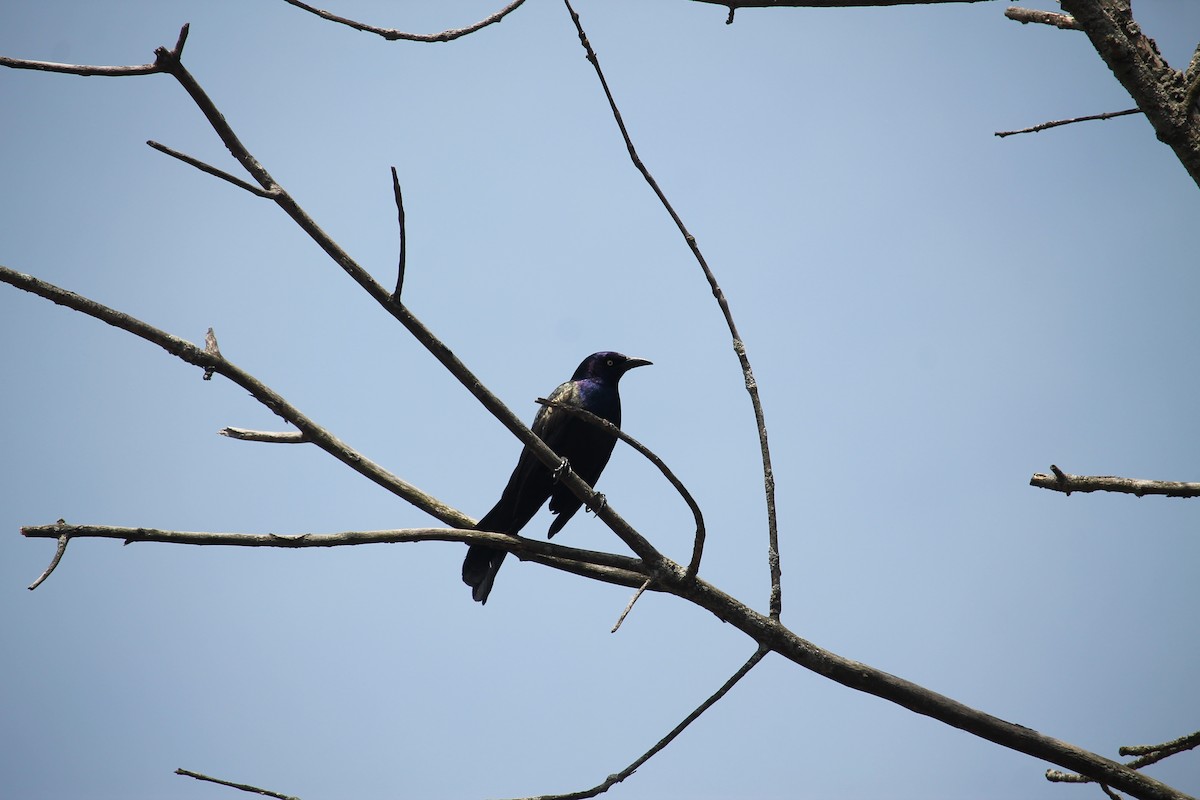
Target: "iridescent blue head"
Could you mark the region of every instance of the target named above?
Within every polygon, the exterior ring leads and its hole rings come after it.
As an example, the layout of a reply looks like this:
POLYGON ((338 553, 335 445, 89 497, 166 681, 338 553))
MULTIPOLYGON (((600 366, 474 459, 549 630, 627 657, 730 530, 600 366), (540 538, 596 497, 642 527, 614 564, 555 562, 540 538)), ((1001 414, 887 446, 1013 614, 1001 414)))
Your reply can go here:
POLYGON ((629 357, 620 353, 608 351, 603 351, 592 354, 582 361, 572 377, 572 380, 591 379, 616 384, 624 373, 636 367, 648 365, 653 363, 645 359, 629 357))

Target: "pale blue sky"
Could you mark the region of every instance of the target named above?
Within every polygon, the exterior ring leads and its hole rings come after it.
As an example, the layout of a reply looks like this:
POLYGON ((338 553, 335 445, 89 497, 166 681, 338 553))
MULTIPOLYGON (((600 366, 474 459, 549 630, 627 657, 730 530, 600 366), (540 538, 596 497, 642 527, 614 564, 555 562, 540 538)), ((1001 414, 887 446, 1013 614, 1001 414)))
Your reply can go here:
MULTIPOLYGON (((577 5, 642 155, 702 245, 732 304, 762 387, 778 478, 785 622, 814 643, 905 677, 1000 716, 1113 757, 1119 745, 1163 741, 1198 728, 1196 605, 1200 506, 1180 499, 1055 495, 1026 485, 1053 462, 1072 472, 1197 480, 1196 236, 1200 191, 1140 117, 998 140, 992 132, 1133 105, 1081 34, 1006 21, 1002 2, 928 8, 744 11, 727 27, 723 8, 690 2, 581 2, 577 5)), ((670 597, 646 596, 617 635, 607 632, 631 593, 524 564, 507 564, 485 609, 458 580, 462 546, 431 544, 291 552, 78 541, 42 589, 25 591, 53 554, 52 542, 22 540, 17 528, 56 520, 197 530, 297 533, 432 525, 432 521, 312 448, 241 443, 214 435, 223 426, 279 428, 275 418, 240 391, 106 325, 0 286, 3 442, 0 448, 0 781, 7 795, 33 800, 234 798, 238 793, 172 775, 178 766, 318 800, 322 798, 483 798, 583 789, 627 765, 726 679, 754 650, 740 634, 670 597)), ((253 152, 331 234, 385 284, 393 281, 396 235, 388 166, 400 169, 409 216, 408 305, 523 418, 588 352, 612 348, 655 361, 624 381, 625 428, 663 456, 702 502, 710 533, 703 576, 761 610, 768 595, 761 476, 749 403, 719 313, 690 254, 628 159, 562 4, 531 0, 499 25, 452 44, 392 43, 323 22, 281 2, 39 2, 0 6, 0 55, 81 63, 142 64, 192 22, 185 61, 253 152)), ((371 458, 467 513, 482 515, 502 488, 520 445, 273 206, 147 148, 150 138, 232 170, 236 167, 172 78, 88 78, 0 70, 0 261, 121 309, 195 342, 214 326, 223 352, 371 458)), ((838 686, 771 656, 677 742, 608 796, 626 798, 1097 798, 1097 789, 1047 785, 1044 764, 838 686)), ((687 508, 640 458, 620 448, 600 484, 610 502, 669 555, 691 551, 687 508)), ((480 19, 499 2, 326 2, 325 7, 381 25, 432 32, 480 19)), ((1200 6, 1183 0, 1140 0, 1136 16, 1174 66, 1185 66, 1200 35, 1200 6)), ((555 541, 624 552, 601 522, 580 514, 555 541)), ((1150 773, 1196 793, 1200 762, 1186 754, 1150 773)))

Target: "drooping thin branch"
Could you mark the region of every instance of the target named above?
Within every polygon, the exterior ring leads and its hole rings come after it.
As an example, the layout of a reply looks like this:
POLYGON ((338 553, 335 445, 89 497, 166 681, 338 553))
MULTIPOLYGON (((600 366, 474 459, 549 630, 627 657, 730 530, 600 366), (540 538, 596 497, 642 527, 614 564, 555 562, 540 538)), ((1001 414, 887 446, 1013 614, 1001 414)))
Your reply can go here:
POLYGON ((781 575, 775 495, 775 484, 771 462, 765 418, 757 386, 744 343, 738 331, 725 296, 697 243, 638 154, 599 63, 598 58, 569 0, 563 0, 574 24, 588 61, 592 64, 632 161, 676 225, 702 270, 723 315, 732 339, 733 348, 738 358, 755 417, 761 452, 768 527, 768 561, 771 584, 769 605, 771 617, 778 618, 781 613, 781 575))
POLYGON ((299 800, 299 798, 249 785, 232 782, 184 769, 179 768, 175 770, 175 774, 190 777, 199 780, 218 784, 250 793, 257 794, 281 800, 299 800))
POLYGON ((286 431, 280 432, 252 430, 234 427, 226 427, 218 431, 219 435, 239 440, 272 443, 307 443, 309 440, 302 431, 286 431))
POLYGON ((786 7, 831 8, 877 7, 904 5, 921 5, 986 2, 988 0, 694 0, 694 2, 725 6, 731 10, 742 8, 782 8, 786 7))
POLYGON ((446 42, 466 36, 492 24, 500 22, 505 16, 523 4, 524 0, 515 0, 500 10, 478 22, 463 28, 451 29, 433 34, 422 34, 410 33, 391 28, 382 28, 339 16, 297 0, 284 0, 289 4, 327 20, 347 26, 360 31, 376 34, 390 41, 401 40, 424 42, 446 42))
POLYGON ((391 171, 395 204, 397 209, 399 236, 399 248, 397 276, 396 286, 392 296, 397 303, 401 301, 406 263, 406 233, 405 214, 400 184, 396 168, 392 166, 391 171))
POLYGON ((1003 138, 1014 135, 1030 133, 1034 133, 1053 128, 1081 122, 1112 119, 1118 117, 1143 113, 1137 107, 1120 111, 1045 122, 1034 126, 1022 129, 995 132, 994 135, 999 138, 1003 138))
POLYGON ((610 631, 612 633, 616 633, 619 629, 637 601, 651 584, 653 578, 648 578, 638 589, 632 597, 627 605, 610 631))
POLYGON ((766 656, 769 650, 760 647, 740 669, 736 672, 715 692, 695 709, 681 722, 640 757, 620 772, 610 775, 599 784, 589 789, 577 792, 522 798, 518 800, 584 800, 598 796, 629 777, 639 768, 668 745, 693 722, 712 706, 719 701, 766 656))
POLYGON ((304 415, 277 393, 255 378, 220 355, 207 352, 188 341, 167 333, 131 316, 49 283, 0 265, 0 281, 37 295, 121 329, 162 348, 175 357, 206 371, 210 370, 227 378, 250 393, 255 399, 305 434, 311 442, 369 479, 438 519, 456 527, 470 527, 474 520, 429 494, 408 483, 371 461, 304 415))
POLYGON ((141 527, 67 524, 61 521, 55 524, 23 527, 20 532, 27 538, 54 538, 59 540, 59 550, 48 572, 59 562, 66 540, 77 538, 96 538, 118 540, 124 543, 151 542, 198 546, 247 547, 268 547, 294 549, 406 543, 430 541, 485 544, 506 550, 519 558, 616 585, 638 587, 649 579, 642 561, 628 556, 570 547, 516 536, 480 531, 470 528, 428 528, 293 534, 178 531, 141 527))
POLYGON ((1099 491, 1134 494, 1140 497, 1146 495, 1160 495, 1185 498, 1200 496, 1200 483, 1136 479, 1113 476, 1089 476, 1068 474, 1052 463, 1051 468, 1052 474, 1036 473, 1030 479, 1030 486, 1061 492, 1069 495, 1073 492, 1085 493, 1099 491))
POLYGON ((1024 24, 1035 23, 1048 25, 1067 30, 1080 30, 1079 26, 1071 16, 1061 13, 1013 6, 1006 9, 1005 16, 1010 19, 1024 24))
MULTIPOLYGON (((27 588, 31 591, 37 589, 50 575, 60 563, 65 552, 70 536, 66 534, 59 535, 55 553, 50 563, 43 573, 31 584, 27 588)), ((63 524, 62 519, 59 524, 63 524)))
POLYGON ((694 515, 696 530, 692 557, 687 569, 687 574, 692 577, 698 572, 706 536, 706 531, 703 516, 698 504, 684 485, 663 461, 647 447, 608 421, 584 409, 538 397, 536 403, 561 409, 577 417, 610 433, 628 444, 654 464, 679 493, 694 515))

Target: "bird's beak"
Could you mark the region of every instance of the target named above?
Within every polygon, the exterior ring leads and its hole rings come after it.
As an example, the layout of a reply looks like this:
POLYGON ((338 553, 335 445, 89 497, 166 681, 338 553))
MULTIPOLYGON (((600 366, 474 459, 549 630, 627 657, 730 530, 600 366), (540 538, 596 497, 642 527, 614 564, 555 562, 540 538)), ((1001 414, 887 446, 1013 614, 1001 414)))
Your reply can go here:
POLYGON ((652 365, 652 362, 648 360, 639 358, 628 358, 624 365, 624 372, 640 366, 652 365))

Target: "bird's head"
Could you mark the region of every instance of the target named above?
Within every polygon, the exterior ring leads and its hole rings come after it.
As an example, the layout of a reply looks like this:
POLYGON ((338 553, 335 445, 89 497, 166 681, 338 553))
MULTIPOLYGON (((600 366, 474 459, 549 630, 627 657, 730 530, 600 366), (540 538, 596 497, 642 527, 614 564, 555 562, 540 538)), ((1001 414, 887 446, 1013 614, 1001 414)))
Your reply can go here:
POLYGON ((636 367, 648 365, 653 363, 645 359, 634 358, 615 352, 603 351, 592 354, 582 361, 571 380, 590 378, 616 383, 625 372, 636 367))

